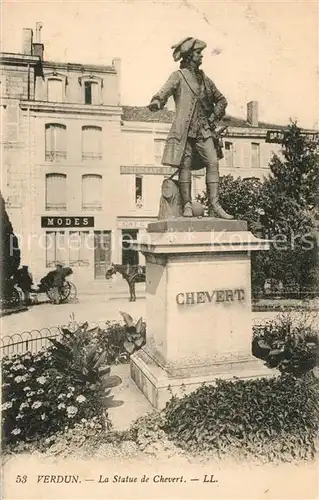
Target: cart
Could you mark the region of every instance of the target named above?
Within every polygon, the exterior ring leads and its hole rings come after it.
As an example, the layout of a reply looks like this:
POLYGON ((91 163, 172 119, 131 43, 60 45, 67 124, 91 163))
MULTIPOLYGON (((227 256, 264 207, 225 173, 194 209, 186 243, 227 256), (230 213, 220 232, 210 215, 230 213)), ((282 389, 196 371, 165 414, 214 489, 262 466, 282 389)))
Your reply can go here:
MULTIPOLYGON (((60 302, 63 303, 67 302, 70 300, 74 300, 77 296, 77 290, 75 284, 67 280, 64 280, 64 282, 63 286, 59 289, 60 295, 60 302)), ((42 284, 38 286, 40 287, 36 290, 37 295, 39 293, 46 293, 47 296, 52 302, 54 298, 54 294, 53 291, 54 287, 50 284, 42 284)))

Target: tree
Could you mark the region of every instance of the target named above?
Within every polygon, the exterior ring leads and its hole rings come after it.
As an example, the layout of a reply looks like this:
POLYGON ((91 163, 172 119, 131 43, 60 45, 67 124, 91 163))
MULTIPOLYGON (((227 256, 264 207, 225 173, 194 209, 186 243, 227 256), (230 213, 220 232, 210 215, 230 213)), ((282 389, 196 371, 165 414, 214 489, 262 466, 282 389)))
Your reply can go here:
MULTIPOLYGON (((255 225, 259 220, 260 216, 261 202, 262 182, 257 178, 235 178, 231 175, 230 175, 220 177, 220 185, 219 189, 220 193, 220 201, 225 210, 233 215, 235 219, 247 220, 249 230, 254 230, 255 225)), ((208 206, 208 201, 206 191, 195 198, 207 208, 208 206)))
MULTIPOLYGON (((270 172, 269 177, 263 182, 255 178, 244 179, 238 178, 234 179, 230 174, 220 178, 220 197, 222 206, 237 219, 247 220, 248 227, 254 234, 258 220, 262 222, 264 230, 264 236, 273 241, 268 252, 252 252, 252 283, 254 291, 262 287, 266 278, 282 281, 284 285, 300 288, 308 288, 314 284, 315 266, 314 250, 315 230, 317 225, 317 240, 318 238, 318 212, 316 208, 316 197, 319 181, 318 146, 307 139, 307 135, 303 133, 296 123, 290 123, 283 135, 281 156, 274 154, 269 164, 270 172)), ((196 198, 207 207, 207 197, 204 193, 196 198)))
MULTIPOLYGON (((220 197, 221 203, 225 210, 233 215, 235 219, 243 220, 247 221, 248 229, 257 235, 260 235, 256 232, 260 225, 260 218, 262 213, 262 205, 261 201, 263 184, 258 178, 235 178, 231 175, 220 177, 220 197)), ((265 252, 256 251, 251 254, 252 285, 253 293, 257 293, 262 288, 266 278, 265 270, 263 265, 263 261, 265 252)), ((207 210, 208 202, 206 191, 197 196, 197 200, 204 205, 207 210)))
POLYGON ((13 228, 6 211, 4 200, 0 191, 0 205, 1 227, 1 241, 0 264, 1 282, 3 284, 12 277, 19 267, 20 263, 20 251, 17 237, 16 236, 13 231, 13 228))
POLYGON ((319 178, 318 158, 318 146, 310 141, 307 137, 295 123, 291 123, 284 132, 282 143, 281 157, 274 154, 269 164, 270 176, 263 182, 261 201, 261 207, 264 212, 263 223, 267 236, 274 241, 263 262, 265 273, 271 278, 279 279, 285 284, 305 288, 310 286, 313 269, 313 241, 315 201, 316 190, 319 178))

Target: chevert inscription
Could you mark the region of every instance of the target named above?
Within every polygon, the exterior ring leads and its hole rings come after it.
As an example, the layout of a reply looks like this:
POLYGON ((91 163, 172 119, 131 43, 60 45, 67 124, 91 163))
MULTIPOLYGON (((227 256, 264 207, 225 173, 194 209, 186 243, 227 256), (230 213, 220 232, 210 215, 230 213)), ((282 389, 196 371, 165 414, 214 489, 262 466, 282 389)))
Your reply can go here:
POLYGON ((181 292, 176 295, 176 301, 178 305, 190 305, 208 303, 215 303, 228 302, 241 301, 245 300, 245 293, 244 289, 225 289, 223 290, 204 291, 192 292, 181 292))

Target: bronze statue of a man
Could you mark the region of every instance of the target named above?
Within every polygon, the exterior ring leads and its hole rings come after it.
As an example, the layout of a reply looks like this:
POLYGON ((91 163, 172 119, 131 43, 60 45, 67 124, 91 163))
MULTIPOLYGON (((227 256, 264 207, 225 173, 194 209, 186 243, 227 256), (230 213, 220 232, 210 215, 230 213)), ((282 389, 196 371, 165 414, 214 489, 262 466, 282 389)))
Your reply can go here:
POLYGON ((206 182, 209 205, 209 216, 230 219, 234 218, 220 206, 218 193, 219 183, 219 177, 218 156, 214 140, 216 123, 224 116, 227 105, 227 101, 214 84, 199 68, 202 62, 202 51, 206 46, 205 42, 194 38, 188 37, 172 47, 174 61, 181 61, 179 70, 173 72, 165 84, 153 97, 149 106, 150 111, 157 111, 164 107, 169 97, 173 96, 176 108, 176 114, 166 142, 162 160, 162 164, 179 168, 179 184, 183 217, 193 217, 191 198, 191 171, 206 167, 206 182))

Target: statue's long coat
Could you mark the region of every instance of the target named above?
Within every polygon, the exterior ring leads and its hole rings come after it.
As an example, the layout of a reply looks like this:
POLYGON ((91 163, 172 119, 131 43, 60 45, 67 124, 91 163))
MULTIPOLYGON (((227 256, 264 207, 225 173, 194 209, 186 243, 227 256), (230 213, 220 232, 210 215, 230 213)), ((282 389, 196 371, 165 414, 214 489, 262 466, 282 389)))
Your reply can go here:
MULTIPOLYGON (((213 113, 217 121, 221 119, 225 114, 225 110, 227 106, 227 102, 225 98, 210 79, 202 72, 203 80, 205 88, 205 98, 200 92, 200 86, 194 74, 186 68, 173 72, 162 88, 153 96, 152 101, 159 101, 161 109, 164 107, 169 97, 173 96, 176 108, 176 112, 173 123, 167 138, 162 160, 161 164, 179 168, 181 163, 186 144, 190 124, 198 99, 201 99, 201 103, 208 118, 213 113)), ((192 170, 204 168, 198 157, 193 159, 192 166, 192 170)))

